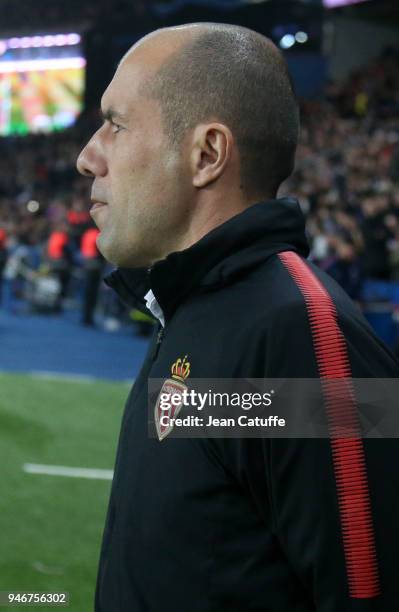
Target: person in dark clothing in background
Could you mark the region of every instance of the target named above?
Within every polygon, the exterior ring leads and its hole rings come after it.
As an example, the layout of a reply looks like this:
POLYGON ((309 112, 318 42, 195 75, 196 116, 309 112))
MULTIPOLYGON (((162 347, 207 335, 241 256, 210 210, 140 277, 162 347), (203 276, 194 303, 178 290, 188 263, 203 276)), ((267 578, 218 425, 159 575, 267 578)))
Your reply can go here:
POLYGON ((69 227, 65 222, 60 222, 49 235, 47 246, 47 259, 51 272, 58 278, 60 285, 60 290, 56 306, 56 311, 61 312, 63 308, 63 300, 67 297, 68 289, 71 277, 72 261, 72 252, 70 244, 69 227))
POLYGON ((390 279, 390 272, 388 242, 392 235, 384 220, 388 211, 379 209, 377 198, 372 193, 362 201, 363 220, 361 226, 364 243, 364 261, 363 263, 365 276, 372 279, 390 279))
POLYGON ((335 255, 329 263, 324 269, 328 274, 332 276, 353 300, 359 300, 361 296, 362 281, 363 281, 361 268, 359 262, 354 246, 338 236, 336 239, 330 238, 330 243, 334 242, 335 251, 335 255))
POLYGON ((83 267, 85 274, 84 283, 84 292, 82 308, 82 321, 83 325, 90 326, 94 326, 94 312, 96 307, 98 296, 98 292, 104 267, 104 260, 97 247, 96 240, 99 233, 98 229, 94 227, 89 227, 82 235, 80 248, 82 259, 83 267))
POLYGON ((295 198, 277 198, 278 187, 293 171, 300 116, 285 61, 273 42, 248 29, 222 24, 193 24, 154 32, 138 42, 121 61, 102 99, 103 123, 78 156, 78 171, 93 180, 91 214, 100 231, 96 244, 105 258, 118 267, 106 281, 132 307, 146 307, 159 321, 144 364, 127 401, 121 429, 99 566, 95 602, 95 612, 390 612, 399 608, 399 582, 397 578, 398 521, 399 491, 397 486, 398 440, 362 439, 352 378, 397 378, 399 362, 376 337, 354 304, 333 279, 306 260, 309 251, 304 230, 304 217, 295 198), (173 422, 164 424, 157 399, 148 394, 148 380, 159 379, 178 390, 189 387, 191 378, 319 379, 323 392, 323 414, 329 425, 329 436, 318 439, 284 438, 173 437, 173 422), (334 394, 329 383, 337 379, 348 381, 344 393, 334 394), (339 431, 348 424, 351 436, 343 438, 339 431))

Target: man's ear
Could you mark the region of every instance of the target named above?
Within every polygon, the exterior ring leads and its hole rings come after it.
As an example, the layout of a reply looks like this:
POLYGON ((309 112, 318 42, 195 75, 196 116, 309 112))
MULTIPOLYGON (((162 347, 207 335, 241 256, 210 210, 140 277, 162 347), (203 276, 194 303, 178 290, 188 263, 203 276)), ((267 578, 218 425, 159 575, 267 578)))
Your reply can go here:
POLYGON ((219 123, 199 124, 194 130, 192 138, 192 145, 190 159, 193 185, 198 188, 202 188, 218 179, 223 173, 228 163, 231 158, 233 145, 233 137, 229 128, 223 124, 219 123))

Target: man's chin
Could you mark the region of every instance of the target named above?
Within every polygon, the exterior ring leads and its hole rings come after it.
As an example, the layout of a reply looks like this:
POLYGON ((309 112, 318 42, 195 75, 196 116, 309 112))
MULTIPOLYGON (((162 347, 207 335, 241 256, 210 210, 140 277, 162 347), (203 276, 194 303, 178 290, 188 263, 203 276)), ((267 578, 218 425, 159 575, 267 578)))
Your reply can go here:
POLYGON ((99 251, 108 262, 118 268, 149 268, 152 262, 150 258, 140 253, 126 252, 122 251, 120 243, 117 246, 107 241, 101 232, 97 239, 97 246, 99 251))
POLYGON ((105 234, 101 231, 97 238, 97 247, 101 254, 108 262, 117 267, 122 267, 119 263, 120 259, 117 252, 115 252, 115 248, 111 245, 104 235, 105 234))

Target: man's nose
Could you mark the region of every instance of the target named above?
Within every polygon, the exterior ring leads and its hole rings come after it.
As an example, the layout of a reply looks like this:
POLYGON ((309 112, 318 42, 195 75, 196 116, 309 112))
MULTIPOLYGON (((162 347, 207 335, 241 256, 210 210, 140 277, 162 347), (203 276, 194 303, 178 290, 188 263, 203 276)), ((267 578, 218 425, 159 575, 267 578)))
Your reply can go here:
POLYGON ((80 174, 90 177, 103 176, 106 174, 106 164, 104 158, 98 150, 92 138, 83 149, 79 155, 76 164, 77 169, 80 174))

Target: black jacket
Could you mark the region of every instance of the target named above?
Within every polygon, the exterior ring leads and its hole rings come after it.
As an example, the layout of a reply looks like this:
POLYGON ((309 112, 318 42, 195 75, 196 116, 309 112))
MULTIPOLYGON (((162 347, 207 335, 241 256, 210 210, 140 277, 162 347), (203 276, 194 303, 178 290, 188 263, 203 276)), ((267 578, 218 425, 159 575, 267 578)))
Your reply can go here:
MULTIPOLYGON (((155 333, 142 369, 129 396, 123 418, 101 554, 96 595, 96 612, 393 612, 399 609, 399 448, 397 440, 277 439, 154 439, 148 435, 147 378, 169 379, 172 363, 187 354, 193 378, 266 378, 361 377, 397 378, 398 362, 373 332, 356 307, 334 280, 306 261, 308 249, 304 231, 304 219, 296 200, 287 198, 256 204, 224 223, 187 250, 171 254, 148 270, 117 270, 107 281, 124 300, 136 307, 151 286, 167 320, 163 334, 155 333)), ((326 407, 334 421, 334 402, 326 391, 326 407)))

